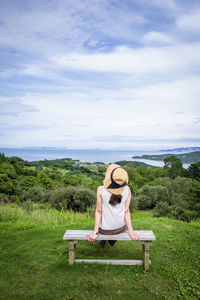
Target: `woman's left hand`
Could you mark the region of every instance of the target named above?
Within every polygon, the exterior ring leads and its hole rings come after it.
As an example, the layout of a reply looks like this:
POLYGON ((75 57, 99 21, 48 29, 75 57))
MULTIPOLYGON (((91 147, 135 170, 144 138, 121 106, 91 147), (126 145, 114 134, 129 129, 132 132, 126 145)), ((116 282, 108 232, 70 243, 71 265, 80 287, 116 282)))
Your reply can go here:
POLYGON ((89 241, 95 241, 97 239, 97 235, 98 234, 92 233, 88 235, 87 234, 88 240, 89 241))

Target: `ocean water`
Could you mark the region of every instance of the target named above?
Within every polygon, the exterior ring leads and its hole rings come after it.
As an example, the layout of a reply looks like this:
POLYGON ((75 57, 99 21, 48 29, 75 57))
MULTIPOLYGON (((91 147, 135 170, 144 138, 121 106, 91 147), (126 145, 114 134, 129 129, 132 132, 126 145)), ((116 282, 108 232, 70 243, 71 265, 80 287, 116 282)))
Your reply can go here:
MULTIPOLYGON (((66 158, 70 158, 74 160, 78 160, 82 162, 102 162, 106 164, 113 163, 117 161, 123 160, 132 161, 141 161, 154 166, 158 166, 162 167, 164 165, 163 161, 156 161, 144 159, 132 159, 132 156, 138 155, 149 154, 162 154, 158 151, 143 151, 109 150, 93 150, 87 149, 89 150, 83 149, 85 150, 58 148, 47 148, 0 148, 0 153, 4 153, 7 157, 16 156, 28 161, 44 160, 45 159, 50 160, 55 159, 66 158)), ((188 166, 188 164, 184 164, 184 168, 188 166)))

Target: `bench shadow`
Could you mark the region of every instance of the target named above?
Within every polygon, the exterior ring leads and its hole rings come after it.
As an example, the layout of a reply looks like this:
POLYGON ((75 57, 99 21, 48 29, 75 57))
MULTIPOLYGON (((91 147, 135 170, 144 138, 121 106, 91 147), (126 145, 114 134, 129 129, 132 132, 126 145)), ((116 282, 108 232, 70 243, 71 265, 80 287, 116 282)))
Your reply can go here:
POLYGON ((104 258, 111 259, 142 259, 142 246, 141 242, 127 241, 117 241, 114 246, 112 246, 106 241, 105 247, 101 248, 100 247, 97 241, 93 242, 84 241, 80 241, 76 243, 76 258, 79 259, 84 259, 82 258, 89 259, 106 259, 104 258))

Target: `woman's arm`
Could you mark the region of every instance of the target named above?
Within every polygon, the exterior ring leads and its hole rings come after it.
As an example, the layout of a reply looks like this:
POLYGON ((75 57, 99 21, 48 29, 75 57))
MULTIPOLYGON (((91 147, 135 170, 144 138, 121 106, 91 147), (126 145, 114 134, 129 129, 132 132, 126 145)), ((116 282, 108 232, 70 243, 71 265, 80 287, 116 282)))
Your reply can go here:
MULTIPOLYGON (((97 192, 97 204, 95 214, 95 220, 94 231, 97 232, 98 232, 100 223, 101 222, 102 214, 102 187, 98 187, 97 192)), ((95 241, 97 237, 97 234, 92 233, 92 234, 87 235, 88 239, 88 241, 95 241)))
POLYGON ((131 200, 131 192, 129 187, 129 193, 128 198, 125 205, 125 221, 128 228, 129 234, 132 240, 139 240, 140 238, 138 234, 133 231, 132 222, 131 224, 130 210, 129 208, 131 200))

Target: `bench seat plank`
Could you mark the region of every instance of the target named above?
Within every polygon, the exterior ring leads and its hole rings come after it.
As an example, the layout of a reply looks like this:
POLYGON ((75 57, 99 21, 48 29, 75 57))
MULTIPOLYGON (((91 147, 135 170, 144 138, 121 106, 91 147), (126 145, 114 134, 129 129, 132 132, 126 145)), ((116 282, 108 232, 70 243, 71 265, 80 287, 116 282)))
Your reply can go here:
MULTIPOLYGON (((88 240, 87 235, 93 232, 92 230, 66 230, 66 231, 63 237, 63 240, 88 240)), ((131 238, 127 230, 126 232, 114 235, 108 235, 98 234, 97 240, 131 240, 131 238)), ((157 239, 152 231, 137 230, 133 232, 137 232, 140 237, 140 241, 152 241, 157 239)))
MULTIPOLYGON (((107 260, 91 259, 75 259, 75 262, 82 263, 100 263, 105 264, 122 265, 143 265, 143 260, 107 260)), ((151 263, 150 260, 149 263, 151 263)))

